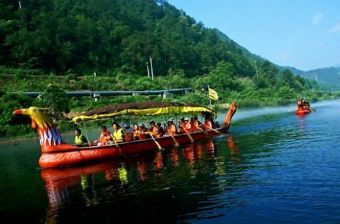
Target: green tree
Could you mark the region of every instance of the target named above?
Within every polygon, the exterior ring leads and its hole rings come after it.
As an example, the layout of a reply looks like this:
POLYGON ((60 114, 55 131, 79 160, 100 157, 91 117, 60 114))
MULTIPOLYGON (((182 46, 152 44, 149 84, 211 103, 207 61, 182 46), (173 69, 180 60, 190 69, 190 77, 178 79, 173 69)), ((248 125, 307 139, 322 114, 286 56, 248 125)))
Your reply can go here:
POLYGON ((61 89, 53 85, 49 85, 46 89, 47 90, 43 91, 41 95, 36 98, 35 103, 38 106, 42 107, 51 108, 54 114, 59 118, 60 118, 62 112, 69 112, 69 99, 65 92, 61 89))

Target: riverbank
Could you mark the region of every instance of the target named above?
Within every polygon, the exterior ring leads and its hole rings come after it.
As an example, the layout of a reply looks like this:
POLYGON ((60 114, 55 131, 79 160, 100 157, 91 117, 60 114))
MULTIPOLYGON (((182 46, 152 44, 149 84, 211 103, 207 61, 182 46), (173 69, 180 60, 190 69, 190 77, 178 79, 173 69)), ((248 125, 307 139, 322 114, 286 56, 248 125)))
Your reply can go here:
MULTIPOLYGON (((0 75, 0 123, 0 138, 12 138, 16 136, 23 136, 31 132, 28 119, 19 120, 12 115, 12 110, 20 108, 26 108, 33 105, 46 108, 48 107, 61 114, 66 111, 76 113, 102 107, 108 105, 113 105, 122 103, 151 101, 180 102, 209 106, 209 100, 207 88, 208 85, 218 93, 219 99, 212 102, 212 107, 216 110, 225 110, 228 103, 236 100, 239 108, 255 108, 267 106, 276 106, 294 104, 298 97, 303 97, 311 103, 318 101, 339 97, 339 92, 328 92, 311 88, 307 82, 303 85, 303 80, 297 79, 302 82, 299 88, 291 86, 282 82, 281 78, 277 78, 275 85, 269 85, 260 87, 256 85, 256 79, 253 77, 231 77, 222 75, 225 68, 222 63, 220 69, 212 72, 211 74, 189 78, 179 71, 171 73, 151 79, 147 77, 134 74, 124 73, 115 73, 103 75, 79 75, 71 74, 63 76, 35 74, 34 72, 26 72, 23 70, 6 70, 6 73, 0 75), (127 96, 117 96, 93 98, 89 96, 76 98, 66 96, 65 91, 80 90, 154 90, 165 89, 182 88, 189 87, 192 91, 181 94, 168 94, 165 99, 163 96, 145 96, 141 95, 127 96), (19 93, 24 91, 42 91, 42 95, 36 98, 32 98, 19 93)), ((74 126, 65 120, 59 122, 60 131, 67 131, 72 130, 74 126)), ((63 117, 59 115, 58 119, 63 117)))
MULTIPOLYGON (((238 107, 238 111, 233 119, 232 124, 241 120, 252 117, 272 114, 285 113, 294 113, 296 105, 294 104, 283 105, 279 106, 267 106, 245 107, 238 107)), ((11 136, 11 138, 5 137, 0 138, 0 144, 14 144, 18 142, 33 138, 39 141, 36 131, 34 129, 30 129, 26 134, 19 136, 11 136)), ((69 121, 58 121, 57 125, 61 132, 63 136, 69 139, 73 139, 73 129, 78 126, 73 123, 69 121)), ((215 109, 219 112, 218 120, 222 121, 229 105, 228 103, 219 105, 215 105, 215 109)), ((86 129, 90 134, 90 136, 94 138, 93 133, 97 134, 98 128, 101 124, 94 122, 86 125, 86 129)), ((314 102, 312 105, 313 109, 333 102, 335 100, 323 100, 325 101, 314 102)), ((79 128, 83 128, 83 126, 79 128)))

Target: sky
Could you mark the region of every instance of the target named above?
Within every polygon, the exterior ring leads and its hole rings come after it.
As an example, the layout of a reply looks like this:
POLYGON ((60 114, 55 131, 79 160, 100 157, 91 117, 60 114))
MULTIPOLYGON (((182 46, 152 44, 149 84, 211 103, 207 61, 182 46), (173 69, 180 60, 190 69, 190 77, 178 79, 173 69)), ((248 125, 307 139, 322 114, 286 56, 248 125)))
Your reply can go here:
POLYGON ((169 3, 182 10, 188 15, 194 18, 198 22, 202 22, 206 28, 217 28, 233 40, 253 53, 262 57, 276 64, 284 66, 291 66, 305 71, 320 68, 335 66, 340 66, 340 0, 168 0, 169 3))

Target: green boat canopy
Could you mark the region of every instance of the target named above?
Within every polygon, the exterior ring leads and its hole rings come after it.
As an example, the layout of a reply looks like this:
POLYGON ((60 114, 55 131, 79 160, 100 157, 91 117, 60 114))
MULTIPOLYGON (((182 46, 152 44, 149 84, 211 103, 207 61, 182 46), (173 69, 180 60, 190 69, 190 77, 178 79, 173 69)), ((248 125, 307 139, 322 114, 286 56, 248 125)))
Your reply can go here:
POLYGON ((94 120, 110 118, 118 117, 123 116, 156 116, 160 115, 181 114, 200 114, 205 113, 215 115, 215 111, 207 107, 190 104, 179 103, 159 102, 143 102, 139 103, 130 103, 114 105, 110 105, 100 108, 94 109, 89 111, 73 117, 72 121, 76 123, 80 121, 94 120))

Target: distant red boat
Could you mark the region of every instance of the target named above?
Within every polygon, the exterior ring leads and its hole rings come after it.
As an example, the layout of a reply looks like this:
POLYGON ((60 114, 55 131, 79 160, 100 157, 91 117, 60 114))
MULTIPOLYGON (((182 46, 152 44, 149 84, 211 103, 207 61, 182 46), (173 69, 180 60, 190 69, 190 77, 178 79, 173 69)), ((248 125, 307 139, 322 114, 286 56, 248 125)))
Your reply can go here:
MULTIPOLYGON (((78 164, 93 161, 113 158, 146 152, 157 149, 159 145, 164 148, 171 147, 178 143, 181 145, 190 143, 194 141, 219 135, 227 132, 230 126, 230 122, 236 110, 236 103, 232 103, 226 116, 224 123, 221 128, 199 131, 188 134, 178 134, 174 136, 165 136, 154 139, 151 138, 116 144, 100 146, 79 147, 74 145, 64 143, 60 134, 49 117, 44 112, 45 109, 35 107, 31 107, 27 109, 14 110, 13 114, 18 115, 22 114, 31 116, 32 121, 32 128, 36 128, 40 139, 41 153, 39 161, 39 167, 46 168, 72 166, 78 164)), ((152 116, 175 113, 187 113, 191 114, 196 113, 205 113, 216 114, 211 108, 199 106, 169 103, 153 103, 153 107, 145 103, 134 104, 127 108, 116 106, 107 107, 101 110, 97 109, 95 113, 91 112, 80 116, 74 117, 72 121, 83 120, 90 120, 114 117, 124 115, 147 116, 152 116)))
POLYGON ((297 102, 296 116, 297 115, 302 116, 311 112, 312 112, 311 107, 310 109, 310 104, 308 102, 301 99, 300 98, 297 102))
POLYGON ((304 115, 309 113, 312 112, 310 109, 297 109, 296 112, 297 115, 304 115))

